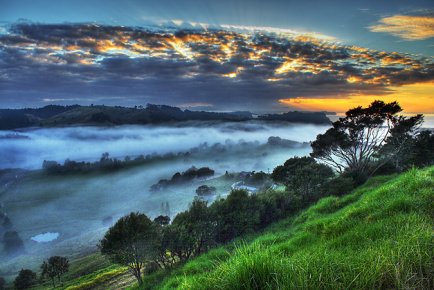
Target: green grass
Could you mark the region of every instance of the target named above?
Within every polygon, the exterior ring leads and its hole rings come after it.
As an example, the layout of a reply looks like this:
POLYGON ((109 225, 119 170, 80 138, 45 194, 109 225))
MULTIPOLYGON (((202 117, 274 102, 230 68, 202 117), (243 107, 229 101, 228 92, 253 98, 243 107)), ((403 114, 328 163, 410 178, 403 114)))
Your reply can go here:
POLYGON ((434 289, 433 279, 434 167, 421 170, 412 170, 399 176, 375 177, 349 195, 342 197, 326 197, 296 217, 287 219, 273 225, 260 235, 244 243, 240 242, 212 250, 171 271, 154 273, 146 277, 143 289, 346 289, 434 289))

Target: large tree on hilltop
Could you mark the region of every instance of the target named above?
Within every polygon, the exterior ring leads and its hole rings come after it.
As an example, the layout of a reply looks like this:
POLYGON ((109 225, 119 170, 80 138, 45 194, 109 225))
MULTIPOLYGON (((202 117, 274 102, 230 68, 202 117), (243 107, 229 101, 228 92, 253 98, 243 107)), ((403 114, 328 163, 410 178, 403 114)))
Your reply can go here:
POLYGON ((397 102, 385 103, 382 101, 376 100, 365 108, 360 106, 352 109, 346 112, 345 116, 332 124, 332 128, 328 129, 324 134, 319 134, 316 139, 311 145, 313 150, 311 154, 312 157, 333 167, 339 172, 347 172, 353 175, 357 179, 362 179, 372 174, 383 164, 400 154, 407 144, 409 139, 417 133, 417 129, 423 120, 423 115, 417 115, 409 118, 397 114, 403 110, 397 102), (380 154, 381 149, 387 144, 389 144, 387 154, 380 154))

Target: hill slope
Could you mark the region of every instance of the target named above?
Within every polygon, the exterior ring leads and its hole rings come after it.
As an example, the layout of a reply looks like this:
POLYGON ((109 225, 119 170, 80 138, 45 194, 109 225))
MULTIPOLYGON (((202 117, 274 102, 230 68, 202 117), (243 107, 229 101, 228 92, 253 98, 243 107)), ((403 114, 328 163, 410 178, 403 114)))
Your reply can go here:
POLYGON ((248 243, 236 243, 213 250, 170 272, 158 272, 146 277, 144 287, 156 289, 310 289, 402 289, 406 288, 419 289, 433 289, 433 259, 434 193, 434 167, 422 170, 412 170, 397 177, 375 177, 351 194, 340 198, 334 197, 324 198, 294 219, 288 219, 274 225, 262 234, 248 243))

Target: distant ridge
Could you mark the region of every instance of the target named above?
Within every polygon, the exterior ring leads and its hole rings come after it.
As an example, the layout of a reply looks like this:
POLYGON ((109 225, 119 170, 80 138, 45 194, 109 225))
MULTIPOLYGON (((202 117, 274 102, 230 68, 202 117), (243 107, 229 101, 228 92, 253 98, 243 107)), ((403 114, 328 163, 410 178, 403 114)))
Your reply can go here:
POLYGON ((172 122, 195 121, 217 121, 234 122, 254 120, 277 121, 300 123, 325 124, 330 124, 330 121, 324 112, 301 112, 297 111, 280 114, 266 114, 255 117, 252 113, 247 111, 237 112, 229 112, 225 113, 219 112, 197 111, 183 110, 177 107, 162 105, 149 104, 144 107, 140 106, 130 107, 95 105, 87 106, 74 105, 68 106, 50 105, 40 108, 8 109, 0 109, 0 130, 6 130, 29 127, 52 127, 82 125, 101 125, 105 126, 131 124, 158 124, 172 122))

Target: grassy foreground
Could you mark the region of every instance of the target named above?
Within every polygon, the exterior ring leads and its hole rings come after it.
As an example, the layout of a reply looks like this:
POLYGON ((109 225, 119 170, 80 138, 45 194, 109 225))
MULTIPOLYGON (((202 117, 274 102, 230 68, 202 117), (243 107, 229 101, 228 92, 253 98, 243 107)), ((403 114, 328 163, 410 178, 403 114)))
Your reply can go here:
POLYGON ((227 246, 214 249, 169 272, 157 272, 145 277, 144 289, 346 289, 434 289, 433 237, 434 217, 434 167, 422 170, 412 170, 397 177, 391 176, 375 177, 349 195, 342 197, 327 197, 297 216, 272 225, 263 233, 247 242, 236 242, 227 246))

